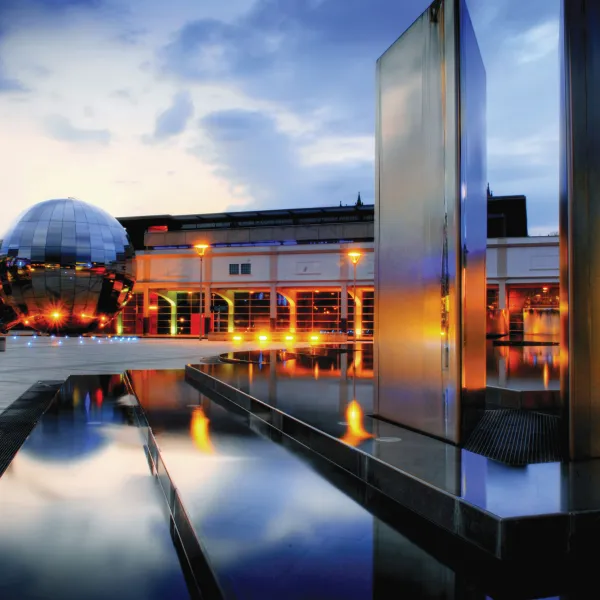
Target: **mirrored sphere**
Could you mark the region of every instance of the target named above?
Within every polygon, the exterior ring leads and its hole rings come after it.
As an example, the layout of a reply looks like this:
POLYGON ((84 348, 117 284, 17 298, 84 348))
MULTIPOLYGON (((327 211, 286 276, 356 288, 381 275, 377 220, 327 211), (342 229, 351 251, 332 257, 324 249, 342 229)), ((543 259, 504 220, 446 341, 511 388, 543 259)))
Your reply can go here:
POLYGON ((0 300, 5 307, 0 313, 0 330, 6 330, 20 322, 41 331, 64 332, 83 332, 105 328, 131 296, 134 280, 132 272, 134 251, 125 230, 118 221, 101 209, 79 200, 70 198, 46 200, 27 209, 8 230, 0 247, 0 300))

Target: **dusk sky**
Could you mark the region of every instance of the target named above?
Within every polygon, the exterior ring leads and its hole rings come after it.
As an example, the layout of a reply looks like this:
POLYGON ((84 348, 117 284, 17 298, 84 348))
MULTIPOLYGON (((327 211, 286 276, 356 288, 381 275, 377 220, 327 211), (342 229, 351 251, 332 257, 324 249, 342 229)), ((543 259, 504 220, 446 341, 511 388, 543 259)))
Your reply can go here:
MULTIPOLYGON (((135 0, 0 0, 0 186, 2 213, 0 232, 27 206, 49 198, 74 196, 102 207, 114 215, 179 214, 282 207, 324 206, 354 203, 358 190, 366 203, 374 202, 375 61, 427 6, 430 0, 135 0)), ((488 178, 494 194, 527 194, 530 234, 545 234, 558 229, 558 66, 559 0, 470 0, 469 4, 488 75, 488 178)))

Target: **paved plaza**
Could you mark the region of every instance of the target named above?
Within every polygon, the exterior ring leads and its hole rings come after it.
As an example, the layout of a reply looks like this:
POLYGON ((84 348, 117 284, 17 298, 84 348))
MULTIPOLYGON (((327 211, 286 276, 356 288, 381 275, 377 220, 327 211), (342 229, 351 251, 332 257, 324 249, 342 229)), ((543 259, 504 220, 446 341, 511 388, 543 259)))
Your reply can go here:
POLYGON ((183 368, 188 363, 197 362, 233 349, 249 349, 254 343, 216 342, 193 340, 114 338, 62 338, 19 336, 8 336, 6 352, 0 354, 0 412, 36 382, 42 380, 62 380, 73 374, 110 374, 121 373, 129 369, 166 369, 183 368))

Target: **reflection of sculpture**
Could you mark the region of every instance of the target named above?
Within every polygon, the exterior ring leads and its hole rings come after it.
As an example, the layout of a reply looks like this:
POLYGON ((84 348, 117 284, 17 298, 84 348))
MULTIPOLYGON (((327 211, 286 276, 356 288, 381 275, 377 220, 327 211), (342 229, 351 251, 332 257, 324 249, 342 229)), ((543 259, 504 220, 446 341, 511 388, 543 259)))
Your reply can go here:
POLYGON ((44 201, 30 208, 9 229, 0 248, 0 302, 5 308, 0 313, 0 330, 6 330, 19 322, 42 331, 82 332, 104 327, 118 312, 131 296, 134 281, 126 260, 133 257, 133 251, 124 228, 106 212, 87 203, 69 198, 44 201))

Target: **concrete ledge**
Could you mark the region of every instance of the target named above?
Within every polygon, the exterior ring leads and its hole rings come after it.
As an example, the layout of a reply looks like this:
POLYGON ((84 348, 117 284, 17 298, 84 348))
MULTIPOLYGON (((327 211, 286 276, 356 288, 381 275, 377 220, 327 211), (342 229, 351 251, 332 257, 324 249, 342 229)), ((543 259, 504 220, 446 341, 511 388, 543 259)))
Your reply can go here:
MULTIPOLYGON (((593 536, 587 536, 581 518, 591 519, 589 511, 583 514, 567 513, 511 518, 502 518, 473 505, 458 497, 342 441, 208 374, 201 365, 187 365, 185 378, 209 397, 226 399, 249 413, 252 427, 275 440, 287 438, 336 465, 387 497, 446 531, 475 546, 490 556, 509 562, 518 562, 532 556, 537 560, 555 561, 557 557, 572 558, 594 552, 593 536)), ((594 513, 600 524, 600 511, 594 513)))

